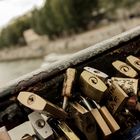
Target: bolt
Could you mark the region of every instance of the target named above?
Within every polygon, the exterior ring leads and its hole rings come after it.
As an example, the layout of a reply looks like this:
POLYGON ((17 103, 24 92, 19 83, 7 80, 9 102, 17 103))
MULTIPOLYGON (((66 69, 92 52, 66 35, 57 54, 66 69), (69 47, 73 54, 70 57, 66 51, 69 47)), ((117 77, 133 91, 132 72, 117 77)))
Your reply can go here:
POLYGON ((43 128, 45 125, 45 121, 42 119, 40 119, 36 121, 36 125, 40 128, 43 128))

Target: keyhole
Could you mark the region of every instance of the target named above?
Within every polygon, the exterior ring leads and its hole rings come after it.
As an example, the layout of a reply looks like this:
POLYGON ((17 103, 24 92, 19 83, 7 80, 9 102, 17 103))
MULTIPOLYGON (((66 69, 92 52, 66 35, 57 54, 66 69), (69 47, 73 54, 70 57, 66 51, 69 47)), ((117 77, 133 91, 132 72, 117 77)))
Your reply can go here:
POLYGON ((93 84, 97 84, 98 80, 96 79, 98 78, 92 77, 90 79, 93 84))
POLYGON ((135 64, 139 66, 140 66, 140 61, 135 61, 135 64))
POLYGON ((98 73, 97 74, 101 72, 98 72, 100 71, 94 70, 94 73, 98 73))
POLYGON ((33 103, 35 100, 35 96, 34 95, 30 95, 27 102, 29 105, 33 103))
POLYGON ((129 71, 129 68, 126 66, 122 66, 121 69, 122 71, 127 72, 129 71))

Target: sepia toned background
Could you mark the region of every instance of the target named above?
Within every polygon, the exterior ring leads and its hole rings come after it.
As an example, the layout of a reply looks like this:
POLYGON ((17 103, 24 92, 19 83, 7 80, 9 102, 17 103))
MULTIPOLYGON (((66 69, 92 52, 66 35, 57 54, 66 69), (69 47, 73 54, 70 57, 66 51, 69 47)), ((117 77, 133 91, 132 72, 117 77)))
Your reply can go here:
POLYGON ((113 1, 107 0, 0 0, 0 86, 2 86, 11 80, 34 70, 41 67, 46 67, 52 63, 61 59, 65 59, 71 54, 95 44, 101 41, 109 38, 130 29, 140 25, 140 4, 139 0, 111 0, 113 1))

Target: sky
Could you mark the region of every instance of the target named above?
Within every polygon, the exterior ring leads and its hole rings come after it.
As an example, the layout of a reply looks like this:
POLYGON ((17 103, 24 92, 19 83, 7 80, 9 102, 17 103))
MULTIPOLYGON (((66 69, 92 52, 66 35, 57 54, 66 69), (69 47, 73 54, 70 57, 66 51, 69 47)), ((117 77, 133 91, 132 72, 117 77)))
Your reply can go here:
POLYGON ((30 11, 33 7, 37 6, 41 7, 44 1, 45 0, 0 0, 0 27, 2 27, 6 25, 10 20, 21 15, 22 15, 28 11, 30 11))

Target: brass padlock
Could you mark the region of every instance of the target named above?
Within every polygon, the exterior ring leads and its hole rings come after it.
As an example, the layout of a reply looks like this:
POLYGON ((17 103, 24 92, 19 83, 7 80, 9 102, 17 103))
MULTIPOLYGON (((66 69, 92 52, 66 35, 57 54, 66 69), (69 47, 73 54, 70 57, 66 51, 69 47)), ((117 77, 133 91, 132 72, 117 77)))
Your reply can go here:
POLYGON ((112 77, 111 80, 117 82, 117 83, 125 92, 126 93, 129 95, 137 95, 138 89, 138 79, 128 78, 124 78, 112 77))
POLYGON ((111 114, 106 107, 106 106, 99 107, 101 106, 98 104, 93 100, 92 99, 93 102, 96 106, 99 111, 106 122, 109 127, 112 133, 113 131, 113 133, 119 130, 120 128, 120 127, 114 118, 111 114))
POLYGON ((66 75, 63 83, 63 87, 62 96, 64 97, 63 106, 62 108, 65 110, 66 106, 67 106, 68 98, 70 98, 72 94, 72 90, 73 84, 75 80, 76 74, 76 69, 72 68, 68 68, 66 71, 66 75))
POLYGON ((57 136, 58 137, 54 139, 72 140, 80 140, 76 134, 74 132, 64 121, 60 121, 50 117, 48 120, 48 122, 53 129, 53 130, 57 136))
POLYGON ((91 72, 85 71, 83 71, 80 76, 80 80, 82 92, 88 97, 93 99, 97 102, 100 102, 105 93, 105 92, 107 89, 107 87, 104 82, 95 75, 90 73, 91 72))
POLYGON ((49 140, 53 138, 54 138, 53 132, 50 126, 49 125, 38 112, 34 112, 28 115, 29 121, 30 121, 33 128, 39 139, 40 138, 42 140, 49 140))
POLYGON ((51 113, 49 114, 56 118, 65 119, 67 118, 67 113, 61 108, 57 106, 46 100, 45 100, 39 96, 33 93, 29 92, 20 92, 17 98, 21 103, 27 107, 31 108, 33 110, 38 111, 44 113, 42 112, 46 113, 45 112, 51 113))
POLYGON ((139 72, 140 72, 140 59, 134 56, 131 55, 126 58, 126 62, 132 66, 133 68, 139 72))
POLYGON ((97 108, 95 108, 91 110, 91 112, 93 116, 98 124, 103 134, 103 136, 104 138, 110 136, 108 135, 112 134, 111 130, 110 129, 105 121, 100 113, 97 108))
POLYGON ((101 80, 105 82, 106 80, 109 76, 103 72, 91 67, 84 67, 84 71, 85 70, 95 75, 101 79, 101 80))
POLYGON ((92 108, 88 102, 84 97, 80 96, 80 97, 84 104, 88 109, 92 116, 94 118, 98 125, 101 130, 101 131, 103 135, 103 139, 104 139, 110 136, 111 132, 112 134, 111 130, 104 119, 101 114, 97 108, 92 108))
POLYGON ((128 98, 128 96, 123 90, 116 82, 112 81, 112 83, 109 88, 109 93, 108 97, 109 97, 107 101, 107 107, 111 113, 115 115, 118 111, 120 111, 126 102, 128 98))
POLYGON ((64 134, 65 136, 68 140, 80 140, 77 136, 69 127, 65 122, 59 122, 58 126, 64 134))
POLYGON ((116 70, 117 70, 120 75, 121 73, 121 76, 124 76, 133 78, 137 76, 138 74, 132 67, 125 63, 121 61, 117 60, 116 61, 112 63, 112 64, 116 70))
POLYGON ((95 119, 94 119, 89 111, 79 104, 80 103, 74 102, 76 103, 70 103, 69 106, 70 114, 73 119, 74 119, 75 123, 75 124, 79 129, 82 133, 83 132, 87 139, 88 140, 97 140, 97 131, 95 119))

